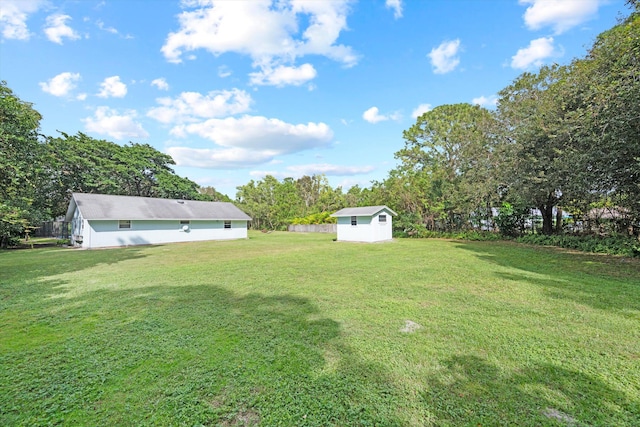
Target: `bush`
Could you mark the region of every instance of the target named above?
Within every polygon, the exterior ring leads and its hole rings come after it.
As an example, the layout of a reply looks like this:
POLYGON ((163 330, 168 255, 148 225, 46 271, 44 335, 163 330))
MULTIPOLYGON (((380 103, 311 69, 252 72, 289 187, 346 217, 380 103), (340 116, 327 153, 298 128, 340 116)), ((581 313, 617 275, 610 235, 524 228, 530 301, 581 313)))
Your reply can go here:
POLYGON ((403 230, 396 230, 394 233, 394 237, 403 238, 438 238, 464 240, 481 241, 492 241, 501 240, 502 236, 496 233, 485 231, 478 231, 472 230, 453 232, 440 232, 427 230, 425 226, 420 224, 410 224, 403 230))
POLYGON ((601 236, 593 235, 582 236, 574 235, 552 235, 530 234, 519 237, 517 241, 521 243, 551 246, 555 246, 569 249, 573 249, 587 252, 636 257, 640 257, 640 241, 633 237, 622 235, 601 236))
POLYGON ((337 222, 337 219, 335 217, 331 217, 329 212, 321 212, 319 213, 312 214, 305 217, 300 217, 294 218, 291 222, 292 225, 298 225, 321 224, 332 224, 337 222))
POLYGON ((8 236, 10 237, 6 237, 5 243, 6 241, 6 247, 10 247, 8 248, 20 246, 22 240, 20 237, 16 236, 8 236))
POLYGON ((519 207, 505 201, 500 208, 498 214, 494 219, 502 235, 507 236, 514 237, 520 234, 524 227, 526 215, 528 214, 528 208, 524 207, 519 207))

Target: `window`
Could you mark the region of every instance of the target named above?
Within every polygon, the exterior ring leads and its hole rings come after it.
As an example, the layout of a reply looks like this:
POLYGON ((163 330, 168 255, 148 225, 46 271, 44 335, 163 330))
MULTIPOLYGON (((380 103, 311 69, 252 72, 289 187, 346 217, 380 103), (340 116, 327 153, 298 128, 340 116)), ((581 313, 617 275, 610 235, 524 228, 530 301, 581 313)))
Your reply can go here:
POLYGON ((224 221, 224 228, 227 229, 231 229, 231 221, 224 221))
POLYGON ((131 221, 129 220, 119 220, 118 228, 121 229, 130 229, 131 227, 131 221))
POLYGON ((387 216, 385 214, 381 214, 380 216, 379 214, 379 222, 382 223, 386 223, 387 221, 387 216))
POLYGON ((351 216, 351 225, 353 226, 357 226, 357 216, 351 216))

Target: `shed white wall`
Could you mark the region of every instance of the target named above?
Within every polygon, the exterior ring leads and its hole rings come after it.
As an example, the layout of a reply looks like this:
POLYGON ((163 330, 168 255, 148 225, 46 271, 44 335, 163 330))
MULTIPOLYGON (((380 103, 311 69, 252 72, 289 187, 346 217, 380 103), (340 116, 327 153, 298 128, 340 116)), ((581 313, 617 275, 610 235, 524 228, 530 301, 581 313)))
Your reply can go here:
POLYGON ((72 245, 81 245, 79 241, 75 241, 83 235, 83 230, 88 224, 82 217, 79 210, 75 208, 74 212, 73 217, 71 221, 71 232, 70 239, 72 245))
POLYGON ((368 242, 375 242, 392 240, 392 216, 387 212, 383 211, 381 214, 386 215, 386 222, 379 222, 379 217, 380 213, 373 216, 357 216, 357 226, 351 226, 351 217, 337 217, 337 241, 368 242))
POLYGON ((183 225, 177 220, 131 220, 131 229, 119 229, 119 220, 93 220, 84 222, 82 248, 112 247, 132 245, 155 244, 215 240, 225 240, 247 238, 247 221, 231 221, 231 229, 224 229, 224 221, 220 220, 199 221, 191 220, 187 231, 182 230, 183 225))

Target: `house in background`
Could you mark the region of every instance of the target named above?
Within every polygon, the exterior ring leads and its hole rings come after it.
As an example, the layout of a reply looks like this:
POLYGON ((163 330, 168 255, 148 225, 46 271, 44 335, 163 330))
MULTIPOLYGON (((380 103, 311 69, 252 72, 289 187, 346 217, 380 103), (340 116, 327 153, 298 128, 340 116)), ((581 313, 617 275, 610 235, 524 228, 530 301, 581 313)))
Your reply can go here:
POLYGON ((337 218, 337 240, 342 241, 365 242, 376 242, 392 240, 392 217, 398 214, 386 206, 369 206, 367 207, 346 208, 338 211, 330 216, 337 218))
POLYGON ((93 248, 195 241, 236 239, 246 238, 248 222, 252 219, 233 204, 225 202, 212 202, 112 195, 73 193, 65 220, 71 223, 71 243, 75 246, 85 248, 93 248))

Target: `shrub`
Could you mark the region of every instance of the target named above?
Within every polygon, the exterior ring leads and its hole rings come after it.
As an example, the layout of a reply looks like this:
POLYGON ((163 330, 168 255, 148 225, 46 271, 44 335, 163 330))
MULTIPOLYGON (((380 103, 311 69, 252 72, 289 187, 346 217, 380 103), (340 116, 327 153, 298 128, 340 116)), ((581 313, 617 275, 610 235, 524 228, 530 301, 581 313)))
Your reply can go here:
POLYGON ((332 224, 337 222, 337 219, 335 217, 331 217, 329 212, 321 212, 319 213, 311 214, 305 217, 301 217, 293 218, 291 222, 292 225, 298 225, 321 224, 332 224))
POLYGON ((498 214, 494 220, 499 229, 501 234, 513 237, 519 235, 524 228, 525 219, 529 209, 525 207, 519 207, 505 201, 500 208, 498 214))
POLYGON ((396 230, 394 233, 394 237, 403 238, 439 238, 463 240, 484 241, 494 241, 502 239, 502 236, 496 233, 485 231, 470 230, 454 232, 440 232, 427 230, 425 226, 420 224, 411 224, 403 230, 396 230))
POLYGON ((523 243, 541 245, 554 246, 587 252, 634 257, 640 256, 640 241, 633 237, 618 234, 609 236, 587 235, 583 236, 575 235, 552 235, 530 234, 519 237, 517 241, 523 243))

